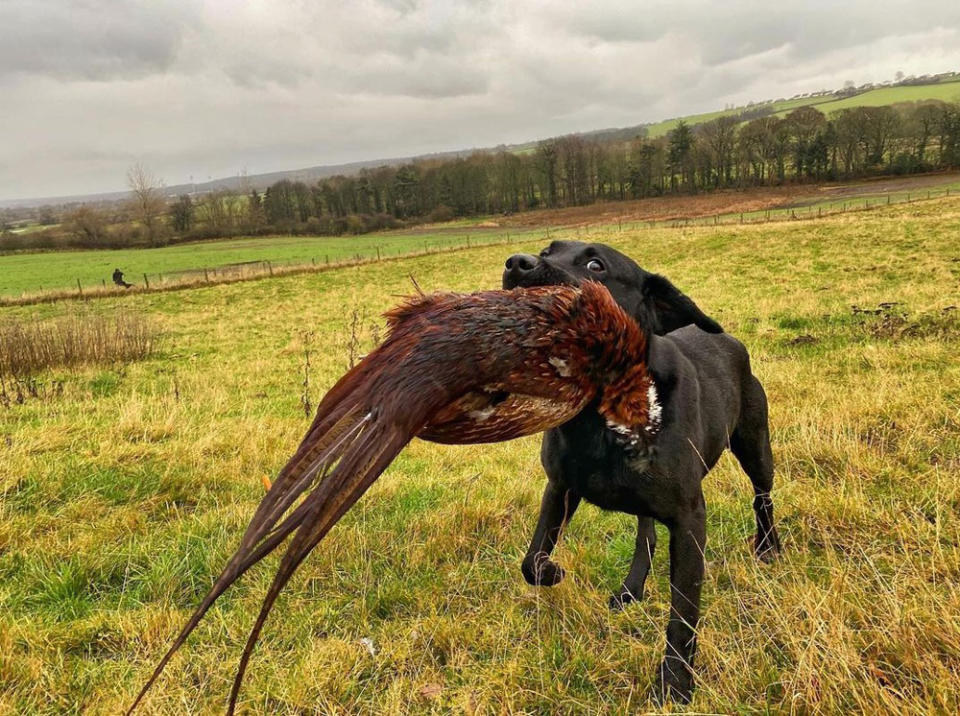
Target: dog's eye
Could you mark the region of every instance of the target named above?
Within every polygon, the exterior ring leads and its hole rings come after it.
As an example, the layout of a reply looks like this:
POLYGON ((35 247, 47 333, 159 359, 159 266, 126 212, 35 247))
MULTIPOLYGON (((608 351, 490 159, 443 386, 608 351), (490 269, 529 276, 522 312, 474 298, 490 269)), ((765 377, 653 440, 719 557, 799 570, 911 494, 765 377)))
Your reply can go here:
POLYGON ((586 267, 587 269, 594 272, 601 272, 605 270, 603 263, 599 260, 595 258, 588 260, 586 267))
POLYGON ((547 257, 549 254, 549 249, 545 249, 540 252, 539 256, 542 258, 547 257))

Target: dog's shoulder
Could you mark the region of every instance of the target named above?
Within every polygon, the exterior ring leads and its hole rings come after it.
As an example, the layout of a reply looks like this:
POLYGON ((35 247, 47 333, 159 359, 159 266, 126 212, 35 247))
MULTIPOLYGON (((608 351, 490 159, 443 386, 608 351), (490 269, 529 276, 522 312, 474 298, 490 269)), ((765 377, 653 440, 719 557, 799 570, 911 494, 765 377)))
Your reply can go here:
POLYGON ((729 379, 749 372, 749 355, 744 345, 728 333, 708 333, 693 325, 689 325, 662 336, 655 337, 651 344, 651 367, 656 373, 673 380, 696 379, 729 379))

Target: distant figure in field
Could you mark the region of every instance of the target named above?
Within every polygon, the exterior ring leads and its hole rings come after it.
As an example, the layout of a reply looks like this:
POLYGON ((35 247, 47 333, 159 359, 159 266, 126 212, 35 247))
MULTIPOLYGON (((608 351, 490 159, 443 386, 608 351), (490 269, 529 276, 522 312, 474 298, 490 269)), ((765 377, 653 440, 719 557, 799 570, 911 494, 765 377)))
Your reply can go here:
POLYGON ((128 288, 132 287, 132 285, 124 280, 124 275, 119 268, 115 268, 112 277, 114 284, 128 288))

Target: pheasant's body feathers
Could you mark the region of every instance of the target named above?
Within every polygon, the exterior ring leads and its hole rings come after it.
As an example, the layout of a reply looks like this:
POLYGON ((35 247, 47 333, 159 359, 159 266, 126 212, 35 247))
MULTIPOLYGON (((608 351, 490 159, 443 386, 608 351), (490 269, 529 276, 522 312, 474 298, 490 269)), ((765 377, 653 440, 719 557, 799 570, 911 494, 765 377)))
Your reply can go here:
POLYGON ((336 383, 320 403, 315 419, 295 454, 281 471, 254 514, 237 551, 139 695, 131 711, 214 601, 250 567, 293 535, 242 656, 230 702, 232 712, 249 656, 276 596, 304 558, 414 436, 447 444, 501 441, 540 432, 568 421, 593 402, 623 443, 631 446, 653 435, 659 420, 655 389, 646 368, 647 343, 643 332, 599 283, 585 283, 579 287, 557 286, 469 294, 436 294, 414 298, 387 313, 388 339, 336 383))

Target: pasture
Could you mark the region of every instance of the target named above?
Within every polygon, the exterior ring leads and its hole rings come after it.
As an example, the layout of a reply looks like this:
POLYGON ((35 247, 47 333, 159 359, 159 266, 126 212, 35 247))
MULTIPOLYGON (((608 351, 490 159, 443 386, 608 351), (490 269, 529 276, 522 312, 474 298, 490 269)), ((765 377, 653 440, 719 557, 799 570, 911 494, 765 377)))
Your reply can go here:
POLYGON ((848 183, 806 184, 756 188, 746 191, 668 196, 519 212, 490 222, 490 217, 472 217, 403 230, 342 237, 276 236, 195 242, 150 249, 50 251, 0 255, 0 300, 31 301, 42 295, 77 295, 78 280, 86 297, 103 291, 115 292, 110 278, 114 268, 121 267, 127 281, 142 289, 146 273, 151 288, 249 278, 291 268, 371 260, 511 241, 540 240, 558 230, 574 231, 581 239, 623 229, 639 228, 640 223, 668 225, 677 221, 734 223, 789 220, 946 196, 960 192, 960 174, 946 172, 848 183))
MULTIPOLYGON (((950 198, 810 221, 758 225, 595 231, 589 238, 613 244, 648 269, 663 272, 745 343, 770 398, 777 516, 786 552, 769 566, 754 561, 747 539, 754 532, 749 481, 728 454, 707 478, 708 545, 694 712, 957 713, 960 704, 960 367, 960 198, 950 198)), ((308 424, 306 410, 382 332, 381 312, 412 291, 411 274, 424 289, 469 291, 497 285, 506 252, 540 250, 542 238, 517 243, 325 272, 182 291, 2 309, 0 321, 42 321, 76 313, 143 314, 164 331, 158 353, 142 361, 47 371, 37 376, 38 394, 0 406, 0 713, 118 713, 126 707, 236 544, 270 476, 287 460, 308 424)), ((533 529, 543 483, 536 437, 492 446, 448 447, 415 441, 302 566, 273 611, 249 670, 240 705, 250 713, 628 713, 656 710, 646 694, 662 654, 669 600, 667 538, 662 530, 645 601, 616 614, 606 607, 633 554, 635 520, 582 506, 556 554, 568 577, 554 589, 531 589, 518 568, 533 529)), ((141 713, 216 713, 223 709, 239 652, 278 561, 270 558, 220 600, 147 698, 141 713)), ((152 251, 226 250, 220 243, 152 251)))
MULTIPOLYGON (((927 100, 939 100, 952 103, 960 98, 960 82, 956 80, 924 85, 908 85, 892 87, 878 87, 847 98, 837 99, 830 96, 803 97, 769 103, 778 116, 786 116, 789 112, 802 106, 812 106, 827 115, 834 111, 856 107, 871 107, 927 100)), ((654 138, 663 136, 675 128, 681 119, 691 125, 708 121, 730 114, 739 114, 745 107, 739 107, 731 110, 716 111, 665 120, 647 126, 647 137, 654 138)))
MULTIPOLYGON (((92 250, 10 254, 0 257, 0 295, 14 295, 52 289, 76 288, 78 280, 84 288, 99 287, 104 281, 109 287, 114 268, 120 267, 128 281, 142 286, 144 272, 155 283, 165 276, 171 278, 182 272, 194 272, 242 263, 270 261, 276 264, 308 264, 313 260, 319 263, 365 258, 376 258, 378 248, 384 257, 466 245, 467 238, 463 231, 440 229, 403 231, 339 237, 277 236, 186 243, 149 249, 92 250)), ((474 243, 491 242, 506 238, 507 231, 494 229, 474 229, 470 232, 474 243)))

